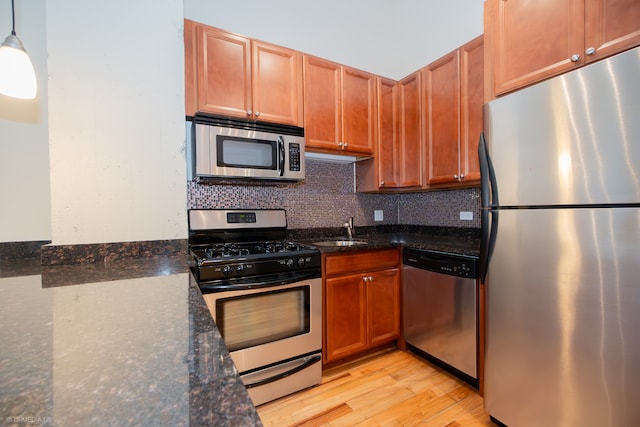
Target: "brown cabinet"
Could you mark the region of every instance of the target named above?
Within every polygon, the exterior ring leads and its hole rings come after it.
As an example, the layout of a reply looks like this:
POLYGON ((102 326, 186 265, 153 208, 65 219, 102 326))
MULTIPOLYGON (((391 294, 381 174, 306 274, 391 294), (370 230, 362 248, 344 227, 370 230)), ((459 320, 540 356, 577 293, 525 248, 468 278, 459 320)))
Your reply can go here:
POLYGON ((422 77, 424 85, 424 103, 426 107, 425 124, 425 131, 428 150, 427 185, 431 187, 454 187, 474 185, 480 181, 477 144, 483 126, 482 111, 484 99, 483 86, 484 61, 483 40, 482 35, 422 69, 422 77))
POLYGON ((622 51, 640 44, 640 2, 636 0, 548 0, 526 1, 485 0, 485 33, 493 70, 487 86, 493 90, 487 96, 487 101, 494 97, 554 76, 622 51))
POLYGON ((376 121, 374 158, 360 161, 356 163, 356 191, 361 192, 368 192, 396 188, 400 171, 398 159, 401 153, 398 141, 398 86, 396 81, 376 76, 376 96, 375 115, 376 121))
POLYGON ((399 268, 400 258, 398 249, 351 252, 345 254, 327 255, 324 260, 325 310, 324 344, 323 349, 325 363, 330 363, 391 342, 398 339, 400 331, 400 277, 399 268))
POLYGON ((303 120, 302 99, 302 77, 301 54, 293 50, 244 37, 185 19, 186 115, 192 115, 201 112, 300 126, 303 120))
POLYGON ((402 79, 398 84, 399 108, 399 132, 398 136, 399 144, 399 169, 396 188, 422 188, 424 183, 423 179, 426 162, 425 150, 423 138, 423 115, 420 72, 418 71, 402 79))
POLYGON ((309 55, 304 55, 303 65, 304 75, 304 97, 306 150, 345 154, 366 155, 373 154, 374 140, 374 114, 375 98, 374 75, 309 55))

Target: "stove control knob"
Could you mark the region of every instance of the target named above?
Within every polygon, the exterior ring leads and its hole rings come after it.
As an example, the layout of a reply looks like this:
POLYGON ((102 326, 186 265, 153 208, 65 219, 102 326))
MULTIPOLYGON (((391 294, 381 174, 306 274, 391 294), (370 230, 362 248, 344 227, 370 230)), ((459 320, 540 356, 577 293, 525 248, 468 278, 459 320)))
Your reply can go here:
POLYGON ((288 259, 286 262, 287 267, 292 268, 294 264, 293 259, 288 259))
POLYGON ((240 264, 236 267, 237 272, 241 273, 242 272, 244 271, 244 265, 240 264))
POLYGON ((300 267, 304 266, 305 262, 305 259, 303 258, 298 258, 297 263, 299 267, 300 267))
POLYGON ((232 270, 231 266, 227 265, 225 265, 222 270, 222 271, 224 275, 227 275, 231 274, 232 270))

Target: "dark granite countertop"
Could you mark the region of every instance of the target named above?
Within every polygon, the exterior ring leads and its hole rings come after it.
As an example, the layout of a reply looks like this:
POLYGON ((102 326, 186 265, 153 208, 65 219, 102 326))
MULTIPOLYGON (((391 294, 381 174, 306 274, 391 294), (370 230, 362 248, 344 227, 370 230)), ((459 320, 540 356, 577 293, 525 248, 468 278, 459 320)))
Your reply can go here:
MULTIPOLYGON (((353 240, 366 241, 366 245, 344 246, 335 247, 329 246, 316 246, 324 253, 335 253, 362 250, 380 249, 401 246, 453 254, 458 254, 478 258, 480 245, 480 229, 471 228, 435 227, 397 225, 393 226, 367 227, 356 228, 353 240)), ((297 230, 292 232, 292 238, 296 238, 305 243, 312 245, 316 242, 335 239, 346 239, 345 229, 325 229, 317 230, 311 229, 309 230, 297 230)))
MULTIPOLYGON (((39 259, 0 260, 0 340, 0 415, 5 425, 44 424, 65 426, 108 425, 260 426, 260 420, 189 269, 187 256, 112 261, 107 263, 41 266, 39 259)), ((436 227, 399 226, 357 227, 355 238, 368 241, 366 245, 354 247, 321 247, 324 253, 403 246, 474 256, 479 254, 479 230, 436 227)), ((317 241, 344 237, 344 229, 291 230, 291 238, 309 243, 317 241)))
POLYGON ((0 414, 3 425, 47 424, 57 426, 79 426, 98 425, 121 426, 137 425, 148 426, 256 426, 261 422, 188 268, 186 257, 120 261, 107 264, 93 264, 41 267, 38 260, 0 261, 0 338, 0 414))

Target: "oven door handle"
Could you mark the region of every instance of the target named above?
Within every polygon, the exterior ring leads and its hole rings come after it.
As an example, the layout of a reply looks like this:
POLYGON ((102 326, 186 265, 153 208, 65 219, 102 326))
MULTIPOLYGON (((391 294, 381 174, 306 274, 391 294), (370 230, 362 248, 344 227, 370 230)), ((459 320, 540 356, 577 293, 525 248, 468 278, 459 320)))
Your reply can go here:
POLYGON ((260 278, 252 277, 248 277, 232 281, 225 281, 221 283, 209 283, 205 282, 199 284, 200 288, 203 293, 209 293, 233 290, 246 290, 266 288, 294 283, 310 279, 321 278, 320 272, 316 271, 293 272, 282 275, 278 274, 260 278))
POLYGON ((245 384, 245 387, 248 389, 261 386, 280 380, 303 370, 320 361, 322 356, 317 355, 312 357, 304 363, 292 369, 274 376, 257 381, 249 384, 245 384))

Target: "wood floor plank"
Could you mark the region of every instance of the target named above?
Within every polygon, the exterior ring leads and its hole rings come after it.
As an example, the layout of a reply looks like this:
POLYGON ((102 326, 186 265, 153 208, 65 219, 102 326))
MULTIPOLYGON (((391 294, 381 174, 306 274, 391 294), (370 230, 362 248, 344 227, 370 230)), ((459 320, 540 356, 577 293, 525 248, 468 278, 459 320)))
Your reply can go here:
POLYGON ((398 350, 389 350, 365 359, 353 361, 325 371, 320 385, 260 406, 258 412, 265 427, 302 426, 377 426, 410 426, 414 425, 438 427, 494 426, 483 408, 483 401, 476 391, 465 383, 412 354, 398 350))

